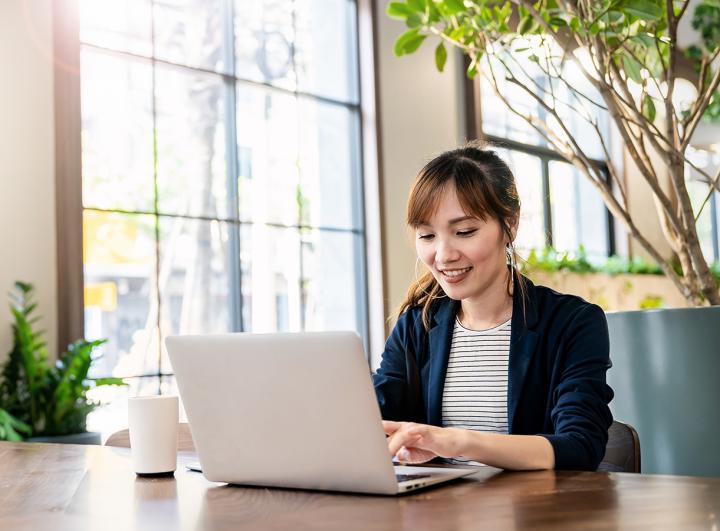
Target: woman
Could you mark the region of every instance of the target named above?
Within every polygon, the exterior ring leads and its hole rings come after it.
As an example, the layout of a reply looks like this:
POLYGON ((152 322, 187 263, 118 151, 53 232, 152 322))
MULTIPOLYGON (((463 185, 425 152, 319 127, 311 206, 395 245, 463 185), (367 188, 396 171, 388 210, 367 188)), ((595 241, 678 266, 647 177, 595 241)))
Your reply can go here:
POLYGON ((610 366, 607 324, 602 309, 575 296, 560 294, 530 282, 517 271, 514 244, 521 209, 512 171, 494 152, 471 145, 439 155, 420 171, 408 200, 407 224, 415 230, 417 257, 429 270, 411 286, 395 327, 387 341, 379 369, 373 378, 391 454, 403 463, 420 463, 440 456, 456 463, 484 464, 514 470, 549 469, 595 470, 603 457, 612 418, 608 405, 614 394, 606 382, 606 371, 610 366))

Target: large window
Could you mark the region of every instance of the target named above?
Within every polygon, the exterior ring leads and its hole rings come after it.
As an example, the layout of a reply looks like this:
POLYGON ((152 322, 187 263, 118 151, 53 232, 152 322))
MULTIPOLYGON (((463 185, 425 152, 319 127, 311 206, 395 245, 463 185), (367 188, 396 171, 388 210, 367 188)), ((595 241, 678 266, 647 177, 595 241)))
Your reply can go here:
POLYGON ((359 115, 356 5, 351 0, 81 0, 80 9, 85 305, 85 336, 107 338, 102 357, 94 366, 92 376, 121 376, 130 386, 105 390, 94 396, 112 402, 89 418, 90 428, 108 431, 124 424, 127 396, 175 391, 175 383, 162 340, 169 334, 352 329, 367 337, 365 269, 359 115))
POLYGON ((532 250, 541 250, 549 245, 561 252, 576 252, 582 247, 590 261, 603 261, 614 252, 613 224, 610 214, 599 195, 592 185, 575 167, 547 148, 523 144, 492 135, 485 135, 489 140, 500 147, 496 149, 513 170, 521 200, 521 221, 515 244, 520 253, 525 256, 532 250))
POLYGON ((697 219, 696 227, 705 258, 710 262, 720 262, 720 193, 716 187, 711 195, 709 184, 713 181, 720 171, 720 153, 709 149, 688 148, 687 158, 695 165, 694 169, 690 164, 686 164, 687 180, 687 186, 697 219))
MULTIPOLYGON (((479 76, 483 136, 504 148, 498 150, 511 167, 516 178, 522 205, 520 226, 516 242, 517 247, 524 256, 531 250, 551 246, 560 251, 576 252, 582 245, 590 261, 602 261, 614 252, 613 223, 599 193, 584 175, 549 148, 545 140, 522 118, 513 113, 495 93, 493 86, 484 76, 479 76)), ((569 108, 559 105, 558 110, 568 128, 582 146, 587 156, 594 159, 599 167, 606 167, 601 146, 590 124, 569 108)), ((497 85, 513 108, 523 113, 545 119, 543 108, 520 88, 500 78, 497 85)), ((562 85, 553 86, 552 91, 557 100, 571 103, 574 108, 582 107, 597 123, 605 138, 609 138, 609 123, 607 113, 572 94, 562 85)), ((535 64, 519 54, 511 64, 519 77, 528 76, 541 88, 548 83, 535 64)), ((591 84, 585 80, 577 67, 569 61, 563 65, 563 76, 573 76, 573 84, 596 101, 600 100, 591 84)))

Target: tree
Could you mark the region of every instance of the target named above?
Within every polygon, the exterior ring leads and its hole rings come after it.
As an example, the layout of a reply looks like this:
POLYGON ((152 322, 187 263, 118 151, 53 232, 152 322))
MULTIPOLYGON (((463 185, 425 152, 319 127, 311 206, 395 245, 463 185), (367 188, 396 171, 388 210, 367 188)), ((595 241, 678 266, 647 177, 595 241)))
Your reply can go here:
POLYGON ((456 47, 469 57, 468 77, 484 76, 510 111, 524 119, 558 152, 592 182, 612 214, 645 249, 691 305, 720 304, 720 294, 716 280, 702 252, 695 222, 718 185, 720 174, 710 176, 686 157, 691 139, 702 117, 720 104, 717 88, 720 83, 720 0, 702 0, 694 13, 693 26, 701 32, 702 44, 682 51, 678 44, 678 25, 688 8, 688 0, 409 0, 388 4, 387 15, 404 20, 409 28, 395 41, 395 53, 399 56, 415 52, 429 35, 439 38, 435 54, 437 68, 442 72, 447 56, 446 46, 456 47), (591 108, 607 112, 640 174, 650 186, 663 232, 680 267, 674 267, 673 257, 664 257, 637 226, 629 212, 625 184, 591 108), (569 112, 583 119, 596 134, 608 165, 608 179, 564 121, 569 112), (698 170, 708 185, 708 193, 698 211, 694 211, 685 181, 688 167, 698 170), (544 112, 531 114, 510 106, 503 87, 510 85, 520 88, 544 112), (697 95, 682 102, 677 93, 680 75, 693 77, 697 95), (591 84, 593 93, 579 89, 578 77, 562 74, 569 63, 582 73, 583 85, 591 84), (662 186, 666 175, 671 186, 662 186))

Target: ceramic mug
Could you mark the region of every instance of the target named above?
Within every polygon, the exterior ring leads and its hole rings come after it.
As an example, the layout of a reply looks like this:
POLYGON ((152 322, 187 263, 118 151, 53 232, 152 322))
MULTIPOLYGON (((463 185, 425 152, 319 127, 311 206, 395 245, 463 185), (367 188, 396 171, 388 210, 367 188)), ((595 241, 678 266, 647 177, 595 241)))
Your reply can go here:
POLYGON ((132 459, 135 472, 139 475, 149 475, 172 474, 177 468, 177 455, 179 412, 179 402, 177 396, 148 396, 128 398, 128 411, 129 433, 132 459))

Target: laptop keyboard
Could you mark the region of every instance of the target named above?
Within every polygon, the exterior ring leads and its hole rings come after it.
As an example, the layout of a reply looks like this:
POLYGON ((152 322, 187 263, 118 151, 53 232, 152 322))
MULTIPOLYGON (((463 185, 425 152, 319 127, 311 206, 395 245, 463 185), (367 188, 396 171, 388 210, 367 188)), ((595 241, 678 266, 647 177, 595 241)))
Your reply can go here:
POLYGON ((396 478, 399 483, 401 482, 415 480, 423 478, 430 477, 430 474, 396 474, 396 478))

